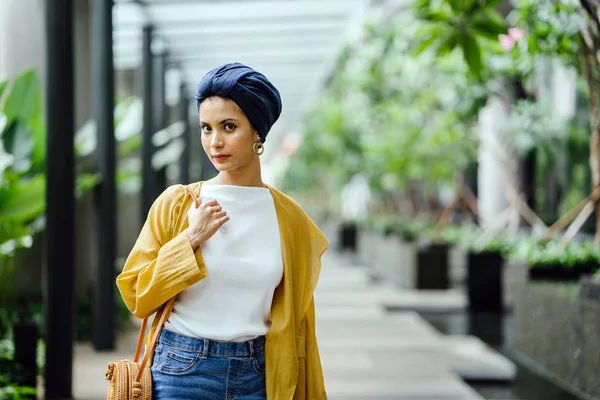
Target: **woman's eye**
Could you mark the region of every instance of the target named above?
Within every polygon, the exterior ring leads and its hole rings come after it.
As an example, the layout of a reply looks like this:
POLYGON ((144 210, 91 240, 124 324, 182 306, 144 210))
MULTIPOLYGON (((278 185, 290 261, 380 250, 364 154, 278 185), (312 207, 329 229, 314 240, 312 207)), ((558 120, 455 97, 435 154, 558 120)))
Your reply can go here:
POLYGON ((207 133, 210 132, 211 128, 208 126, 203 126, 202 125, 201 130, 203 133, 207 133))
POLYGON ((225 123, 225 129, 228 130, 233 130, 235 129, 235 125, 231 123, 227 123, 226 125, 225 123))

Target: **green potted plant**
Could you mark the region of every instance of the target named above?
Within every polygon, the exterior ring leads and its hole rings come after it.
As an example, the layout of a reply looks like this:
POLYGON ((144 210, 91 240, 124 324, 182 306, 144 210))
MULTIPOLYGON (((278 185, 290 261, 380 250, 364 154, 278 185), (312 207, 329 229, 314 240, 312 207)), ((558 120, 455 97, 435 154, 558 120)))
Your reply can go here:
POLYGON ((539 244, 534 239, 521 241, 509 255, 509 260, 514 263, 518 263, 528 269, 528 276, 530 280, 562 281, 578 281, 582 276, 591 274, 597 271, 600 267, 600 252, 592 241, 572 242, 563 247, 560 243, 553 241, 548 242, 544 244, 539 244))

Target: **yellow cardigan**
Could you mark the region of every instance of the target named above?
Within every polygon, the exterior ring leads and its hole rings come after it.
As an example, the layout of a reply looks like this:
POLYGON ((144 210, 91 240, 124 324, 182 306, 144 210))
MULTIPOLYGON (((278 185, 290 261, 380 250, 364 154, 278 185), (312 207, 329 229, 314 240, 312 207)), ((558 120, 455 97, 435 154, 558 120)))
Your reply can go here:
MULTIPOLYGON (((267 399, 272 400, 301 400, 326 399, 321 363, 315 333, 314 291, 320 274, 322 255, 329 245, 328 240, 300 206, 281 192, 267 185, 273 197, 280 230, 284 271, 282 283, 275 289, 271 310, 271 327, 266 339, 265 350, 267 399)), ((194 252, 184 231, 188 227, 187 214, 193 200, 182 185, 174 185, 165 190, 152 205, 146 221, 121 273, 117 278, 117 285, 127 307, 137 318, 146 318, 159 311, 169 299, 207 276, 207 272, 200 249, 194 252)), ((191 185, 195 195, 199 196, 200 182, 191 185)), ((156 328, 158 321, 156 316, 147 340, 156 328)))

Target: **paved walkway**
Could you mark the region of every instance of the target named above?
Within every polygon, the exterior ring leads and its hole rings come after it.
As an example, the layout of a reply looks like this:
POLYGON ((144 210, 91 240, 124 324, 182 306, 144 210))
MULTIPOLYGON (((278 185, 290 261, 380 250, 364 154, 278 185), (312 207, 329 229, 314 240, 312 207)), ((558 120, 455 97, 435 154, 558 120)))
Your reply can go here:
MULTIPOLYGON (((423 306, 457 309, 464 307, 464 295, 456 292, 421 292, 401 290, 370 282, 365 268, 349 265, 345 258, 330 250, 324 255, 324 267, 316 295, 317 329, 328 395, 331 400, 353 399, 360 400, 472 400, 483 399, 461 379, 510 379, 514 376, 515 366, 474 337, 446 336, 439 333, 414 311, 386 313, 386 307, 406 310, 423 306)), ((74 391, 77 400, 105 398, 107 384, 104 378, 105 367, 114 358, 131 358, 135 346, 136 332, 121 336, 117 352, 95 353, 86 343, 76 346, 74 391)))

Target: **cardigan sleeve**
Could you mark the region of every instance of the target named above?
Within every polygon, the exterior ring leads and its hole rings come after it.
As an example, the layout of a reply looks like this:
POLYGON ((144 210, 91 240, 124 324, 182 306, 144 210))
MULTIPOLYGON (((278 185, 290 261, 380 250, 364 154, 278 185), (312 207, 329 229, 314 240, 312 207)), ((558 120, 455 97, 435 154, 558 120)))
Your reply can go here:
POLYGON ((203 261, 200 248, 194 251, 184 229, 180 232, 175 232, 174 216, 178 215, 185 201, 185 189, 180 185, 175 185, 170 187, 161 194, 152 205, 140 234, 134 246, 127 259, 123 269, 116 281, 117 285, 125 304, 132 313, 139 318, 145 318, 152 314, 169 299, 188 287, 206 277, 207 271, 203 261))

